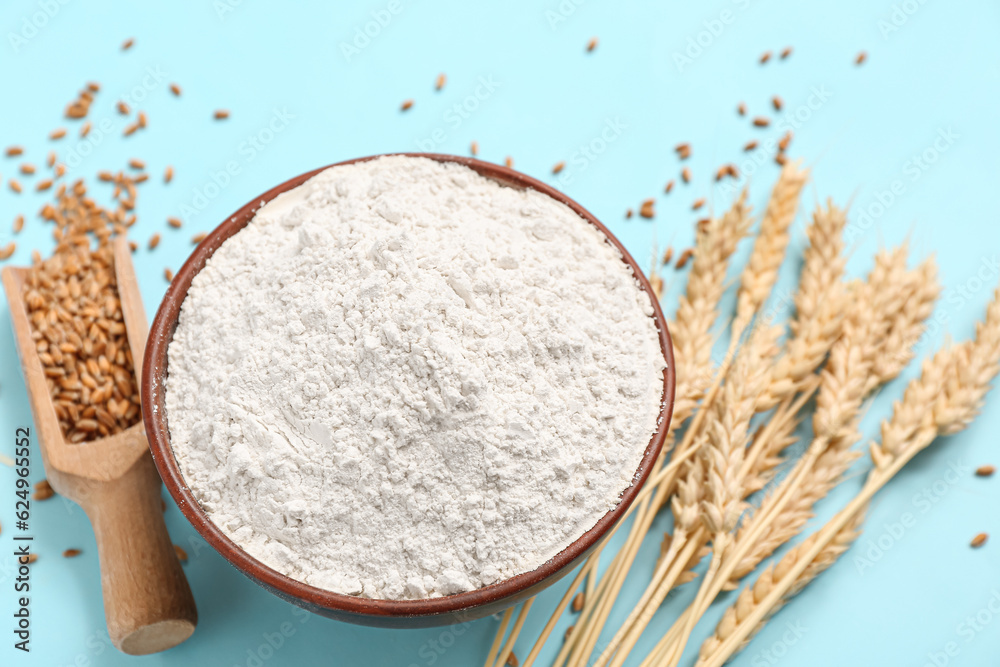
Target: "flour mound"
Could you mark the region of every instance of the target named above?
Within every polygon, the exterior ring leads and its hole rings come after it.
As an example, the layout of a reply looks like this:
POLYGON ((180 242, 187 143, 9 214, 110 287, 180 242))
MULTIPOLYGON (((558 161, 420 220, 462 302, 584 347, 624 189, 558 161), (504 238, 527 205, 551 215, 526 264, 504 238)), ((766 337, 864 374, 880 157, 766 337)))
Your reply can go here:
POLYGON ((660 413, 664 363, 650 301, 618 253, 594 227, 548 195, 501 186, 460 165, 396 156, 329 169, 263 207, 247 227, 221 245, 191 284, 169 350, 166 404, 171 443, 185 480, 214 523, 249 554, 294 579, 339 593, 382 599, 422 599, 472 590, 537 568, 593 526, 629 487, 660 413))

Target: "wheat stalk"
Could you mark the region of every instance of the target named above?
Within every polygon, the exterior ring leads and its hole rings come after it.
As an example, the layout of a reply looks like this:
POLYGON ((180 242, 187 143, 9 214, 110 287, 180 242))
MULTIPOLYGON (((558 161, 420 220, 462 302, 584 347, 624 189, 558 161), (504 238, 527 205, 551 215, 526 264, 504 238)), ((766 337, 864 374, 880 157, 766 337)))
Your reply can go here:
POLYGON ((696 444, 698 455, 689 463, 687 473, 679 483, 672 504, 675 520, 675 532, 668 551, 661 561, 639 603, 620 627, 597 661, 595 667, 607 664, 617 650, 619 655, 610 664, 617 665, 624 659, 672 588, 693 576, 693 554, 699 554, 707 537, 718 532, 717 527, 725 524, 727 533, 735 525, 743 506, 738 477, 751 419, 755 413, 756 398, 766 384, 768 376, 765 370, 778 351, 777 340, 781 332, 780 327, 759 327, 741 349, 731 372, 696 444), (705 530, 697 530, 698 521, 704 524, 705 530))
POLYGON ((526 620, 528 614, 536 598, 532 597, 527 600, 521 607, 515 624, 507 641, 504 645, 497 658, 494 667, 504 667, 507 663, 519 634, 526 620))
POLYGON ((514 608, 510 607, 505 612, 502 618, 500 625, 489 650, 484 667, 493 667, 497 656, 501 648, 501 645, 511 618, 513 614, 514 608))
MULTIPOLYGON (((664 537, 656 569, 646 590, 611 640, 595 665, 599 667, 607 662, 641 614, 647 613, 651 616, 658 607, 657 603, 649 603, 653 599, 662 601, 672 589, 696 579, 697 575, 694 569, 705 555, 711 550, 705 545, 699 549, 689 548, 691 555, 680 569, 670 570, 670 566, 676 566, 675 559, 682 559, 679 548, 689 541, 703 545, 707 543, 708 535, 704 528, 698 529, 699 507, 704 496, 705 476, 702 457, 694 457, 688 464, 689 470, 677 484, 677 490, 671 502, 674 519, 674 535, 667 533, 664 537)), ((793 417, 802 407, 807 397, 782 406, 764 428, 757 430, 754 435, 754 446, 759 446, 768 451, 776 452, 795 441, 788 436, 796 423, 793 417)), ((773 466, 778 463, 768 458, 766 462, 773 466)), ((748 495, 753 492, 747 490, 744 483, 744 493, 748 495)))
POLYGON ((914 456, 931 444, 938 435, 950 435, 964 429, 978 413, 992 381, 1000 369, 1000 290, 997 290, 973 341, 941 350, 924 364, 921 376, 910 382, 902 398, 895 406, 892 418, 882 427, 883 436, 889 434, 889 440, 870 447, 874 465, 861 492, 802 548, 795 551, 796 556, 778 582, 760 597, 755 596, 754 603, 725 637, 717 636, 719 643, 704 660, 705 667, 720 667, 783 600, 803 586, 816 559, 864 509, 875 493, 887 483, 914 456), (935 388, 938 393, 932 403, 927 402, 934 396, 935 388))

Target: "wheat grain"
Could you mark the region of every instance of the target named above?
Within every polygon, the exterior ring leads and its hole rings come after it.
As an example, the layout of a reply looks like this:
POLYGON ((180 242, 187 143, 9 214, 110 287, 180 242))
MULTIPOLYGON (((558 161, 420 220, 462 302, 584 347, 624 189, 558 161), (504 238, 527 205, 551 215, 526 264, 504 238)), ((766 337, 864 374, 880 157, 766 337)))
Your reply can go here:
POLYGON ((24 297, 38 354, 47 380, 54 410, 66 441, 76 443, 112 435, 139 421, 139 400, 134 383, 133 365, 117 290, 110 237, 123 230, 119 221, 125 218, 121 203, 116 210, 103 209, 88 197, 85 183, 78 181, 68 190, 61 190, 56 205, 47 205, 42 216, 55 223, 54 236, 57 242, 53 256, 43 261, 37 256, 25 280, 24 297), (92 250, 93 238, 98 242, 92 250))

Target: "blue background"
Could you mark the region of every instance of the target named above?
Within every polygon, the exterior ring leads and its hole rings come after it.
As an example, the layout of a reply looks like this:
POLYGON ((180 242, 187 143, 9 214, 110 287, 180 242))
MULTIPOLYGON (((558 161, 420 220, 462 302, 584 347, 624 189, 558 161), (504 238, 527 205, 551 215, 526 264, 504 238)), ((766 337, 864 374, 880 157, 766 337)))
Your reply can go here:
MULTIPOLYGON (((730 202, 733 188, 715 186, 712 174, 730 160, 742 166, 760 211, 777 172, 773 161, 740 151, 747 139, 778 138, 783 129, 756 130, 734 110, 744 100, 751 114, 776 117, 768 102, 777 93, 796 128, 790 155, 803 157, 814 173, 802 203, 807 211, 827 195, 851 209, 849 273, 867 272, 876 249, 909 239, 914 255, 936 254, 945 291, 918 353, 925 356, 947 337, 967 338, 997 282, 1000 239, 996 202, 1000 6, 987 0, 962 2, 771 2, 716 0, 705 2, 400 2, 394 15, 387 0, 349 3, 203 2, 141 3, 8 1, 0 5, 0 144, 24 144, 28 159, 41 167, 50 148, 80 158, 69 176, 87 178, 100 198, 110 194, 93 176, 135 157, 146 160, 152 179, 139 190, 136 267, 150 317, 165 290, 164 267, 178 268, 192 248, 191 235, 208 230, 257 194, 302 171, 356 156, 424 148, 466 155, 474 139, 486 161, 513 156, 515 167, 561 188, 605 221, 642 263, 669 244, 680 250, 692 240, 692 200, 705 196, 716 211, 730 202), (110 124, 110 133, 92 132, 89 149, 61 111, 90 79, 103 84, 89 118, 110 124), (123 140, 124 119, 112 107, 123 96, 149 115, 149 128, 123 140), (661 194, 682 167, 671 149, 679 140, 693 143, 693 183, 661 194), (656 196, 656 221, 624 220, 623 212, 656 196), (790 59, 757 65, 760 53, 795 47, 790 59), (68 138, 49 143, 47 132, 67 124, 68 138), (144 244, 155 230, 165 238, 153 253, 144 244), (184 214, 184 229, 169 229, 164 219, 184 214), (233 112, 228 122, 211 119, 217 107, 233 112), (168 163, 177 171, 167 187, 160 176, 168 163), (433 91, 439 71, 449 76, 444 91, 433 91), (365 28, 376 35, 344 50, 365 28), (166 89, 171 81, 184 87, 179 100, 166 89), (549 172, 560 159, 568 162, 559 178, 549 172), (853 65, 860 49, 870 54, 864 67, 853 65), (592 35, 601 40, 595 53, 584 52, 592 35), (118 47, 129 36, 137 41, 128 53, 118 47), (409 113, 398 109, 407 97, 416 101, 409 113)), ((973 427, 920 456, 878 497, 858 545, 769 624, 733 665, 994 665, 1000 650, 1000 620, 986 606, 1000 589, 999 544, 972 551, 967 544, 977 531, 999 532, 1000 481, 973 478, 972 467, 997 460, 998 398, 994 395, 973 427), (901 532, 893 527, 907 511, 916 519, 901 532), (941 654, 953 641, 958 655, 941 654), (866 569, 854 559, 872 557, 866 569)), ((276 652, 263 651, 265 665, 480 665, 498 621, 489 618, 454 630, 388 631, 350 626, 306 615, 251 584, 202 542, 172 505, 166 515, 171 534, 191 555, 185 567, 199 606, 200 626, 190 641, 164 654, 134 659, 117 653, 106 639, 93 535, 81 509, 58 498, 34 506, 38 559, 33 568, 34 633, 30 658, 13 650, 8 621, 0 622, 0 663, 52 665, 253 665, 269 634, 293 628, 276 652), (85 552, 72 561, 58 555, 71 546, 85 552)), ((7 243, 15 213, 31 214, 12 263, 26 264, 31 248, 51 248, 50 229, 32 215, 48 199, 33 192, 39 176, 22 178, 28 192, 15 196, 5 185, 19 162, 0 157, 0 242, 7 243)), ((0 310, 0 431, 4 453, 11 453, 14 428, 31 421, 5 308, 0 310)), ((13 471, 0 465, 0 617, 12 613, 13 471)), ((659 547, 651 536, 615 613, 620 620, 641 592, 659 547)), ((541 596, 516 651, 523 657, 566 582, 541 596)), ((689 585, 670 599, 639 646, 648 649, 693 593, 689 585)), ((872 403, 863 424, 870 438, 914 368, 872 403)), ((821 519, 836 510, 860 484, 863 460, 854 476, 820 505, 821 519)), ((796 262, 788 261, 776 294, 778 307, 794 286, 796 262)), ((724 606, 717 603, 696 633, 686 664, 724 606)), ((682 276, 666 272, 668 312, 683 286, 682 276)), ((801 251, 806 215, 799 214, 791 252, 801 251)), ((44 476, 37 455, 34 478, 44 476)))

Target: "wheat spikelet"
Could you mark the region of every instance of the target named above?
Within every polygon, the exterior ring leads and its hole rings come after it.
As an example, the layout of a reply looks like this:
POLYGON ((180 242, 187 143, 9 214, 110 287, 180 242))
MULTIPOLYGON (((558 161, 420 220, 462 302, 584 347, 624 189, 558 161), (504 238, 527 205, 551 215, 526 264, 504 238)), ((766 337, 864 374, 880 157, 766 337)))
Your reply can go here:
POLYGON ((760 231, 754 245, 751 256, 743 272, 737 299, 736 317, 733 328, 734 332, 742 332, 767 298, 777 278, 778 272, 784 258, 789 239, 789 228, 794 220, 801 191, 808 177, 808 171, 801 169, 798 164, 790 163, 785 165, 773 190, 767 207, 761 220, 760 231))
MULTIPOLYGON (((939 291, 933 263, 929 261, 913 272, 903 272, 900 267, 905 266, 905 253, 885 253, 866 286, 866 298, 857 305, 852 321, 860 326, 846 333, 837 354, 832 354, 824 373, 820 391, 821 400, 824 405, 838 404, 837 417, 832 417, 828 408, 822 419, 828 430, 822 443, 823 451, 804 473, 801 483, 791 489, 788 498, 767 525, 766 532, 755 536, 752 549, 740 561, 727 585, 730 590, 758 564, 799 532, 812 515, 812 507, 831 490, 858 456, 849 449, 860 439, 856 424, 862 400, 882 382, 898 372, 883 376, 876 369, 878 359, 903 359, 913 356, 912 347, 921 334, 939 291), (876 290, 885 290, 901 282, 906 285, 909 298, 903 300, 878 298, 876 290), (888 309, 873 317, 866 315, 862 322, 856 309, 867 308, 873 301, 879 301, 888 309), (882 350, 878 356, 872 357, 866 352, 875 349, 882 350), (864 362, 850 367, 851 360, 859 358, 864 362)), ((764 499, 757 513, 767 515, 781 492, 764 499)), ((745 526, 741 532, 749 533, 750 526, 745 526)))
POLYGON ((671 507, 674 517, 674 524, 675 530, 682 529, 688 532, 694 527, 698 520, 699 514, 699 507, 704 497, 705 479, 704 457, 694 456, 688 463, 686 472, 677 485, 675 494, 671 500, 671 507))
POLYGON ((829 289, 841 280, 846 262, 844 255, 843 231, 846 225, 846 212, 835 205, 832 200, 828 200, 825 208, 818 206, 813 214, 813 220, 806 231, 809 244, 803 254, 803 266, 800 273, 799 288, 795 298, 796 317, 789 325, 793 334, 800 335, 800 330, 804 323, 818 319, 823 308, 830 295, 829 289))
POLYGON ((928 408, 934 405, 941 388, 941 384, 951 373, 959 357, 957 347, 950 347, 938 351, 935 355, 923 362, 921 375, 908 384, 901 399, 894 402, 892 418, 884 421, 881 427, 881 445, 872 448, 872 456, 876 465, 885 468, 891 460, 902 454, 907 446, 920 432, 927 432, 934 429, 934 411, 928 408))
POLYGON ((772 417, 767 428, 758 429, 748 450, 748 457, 754 457, 744 468, 742 479, 742 490, 745 498, 762 490, 773 477, 775 469, 783 462, 782 452, 798 440, 793 434, 800 422, 794 415, 797 410, 789 407, 788 411, 791 416, 779 413, 772 417))
POLYGON ((866 358, 877 320, 874 302, 875 295, 869 284, 856 284, 852 290, 853 306, 843 322, 843 333, 831 349, 828 360, 821 373, 820 387, 816 401, 816 409, 813 419, 813 430, 817 439, 825 436, 834 437, 859 409, 864 396, 871 363, 866 358))

